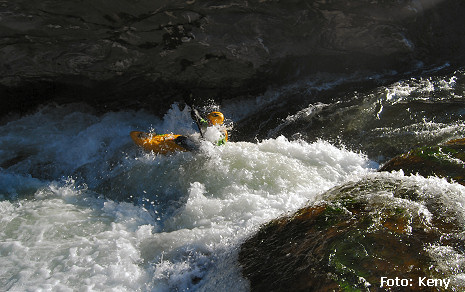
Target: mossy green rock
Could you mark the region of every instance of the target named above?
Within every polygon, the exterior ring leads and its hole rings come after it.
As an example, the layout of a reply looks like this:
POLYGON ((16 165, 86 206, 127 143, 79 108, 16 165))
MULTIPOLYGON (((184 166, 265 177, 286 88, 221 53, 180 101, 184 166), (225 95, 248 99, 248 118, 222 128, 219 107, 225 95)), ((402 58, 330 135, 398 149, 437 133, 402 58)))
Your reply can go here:
MULTIPOLYGON (((239 258, 244 276, 250 280, 252 291, 444 291, 443 287, 419 287, 418 277, 447 279, 454 278, 454 272, 442 270, 435 255, 437 249, 448 248, 456 252, 459 258, 465 249, 465 245, 460 235, 464 230, 459 213, 443 203, 440 195, 432 191, 424 191, 421 182, 407 182, 402 178, 393 179, 385 176, 380 176, 345 185, 334 189, 323 195, 324 201, 299 210, 295 214, 274 220, 265 225, 242 245, 239 258), (381 277, 411 279, 409 288, 399 287, 393 289, 381 288, 381 277)), ((460 289, 460 284, 455 283, 454 289, 460 289)), ((455 273, 461 273, 459 267, 455 273)))
POLYGON ((392 159, 383 166, 379 171, 389 171, 400 170, 402 169, 405 174, 415 174, 417 173, 426 177, 431 176, 438 176, 465 185, 465 138, 448 141, 444 144, 436 146, 418 148, 407 153, 396 157, 392 159))

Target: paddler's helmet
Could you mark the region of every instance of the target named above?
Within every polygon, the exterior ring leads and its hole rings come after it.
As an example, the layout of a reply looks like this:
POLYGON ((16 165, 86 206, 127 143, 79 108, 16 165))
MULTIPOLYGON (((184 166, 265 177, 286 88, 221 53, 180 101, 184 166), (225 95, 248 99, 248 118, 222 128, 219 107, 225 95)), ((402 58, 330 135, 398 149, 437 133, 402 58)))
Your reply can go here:
POLYGON ((223 124, 224 119, 224 115, 220 112, 212 112, 207 115, 207 119, 211 122, 212 125, 219 125, 223 124))

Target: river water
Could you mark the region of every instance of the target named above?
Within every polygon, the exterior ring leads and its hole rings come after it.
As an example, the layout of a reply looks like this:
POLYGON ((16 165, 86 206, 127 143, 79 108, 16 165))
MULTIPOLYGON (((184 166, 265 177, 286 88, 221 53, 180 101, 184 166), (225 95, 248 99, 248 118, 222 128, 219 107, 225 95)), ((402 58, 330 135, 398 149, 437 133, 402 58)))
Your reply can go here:
MULTIPOLYGON (((200 151, 193 153, 178 153, 166 156, 143 152, 132 143, 128 132, 135 130, 192 134, 196 132, 187 108, 175 103, 162 119, 144 111, 122 111, 99 114, 81 104, 61 105, 45 105, 30 115, 11 120, 0 127, 0 288, 9 291, 249 291, 249 282, 242 277, 237 258, 241 243, 267 221, 292 212, 315 201, 324 192, 345 183, 376 177, 389 177, 440 195, 465 218, 465 187, 439 179, 376 172, 380 165, 391 157, 416 146, 431 145, 451 139, 465 137, 465 70, 444 73, 434 72, 427 75, 399 80, 364 91, 350 90, 341 95, 317 98, 324 89, 315 90, 314 83, 303 81, 297 85, 275 89, 249 100, 227 102, 220 108, 232 123, 240 125, 260 113, 262 122, 257 124, 248 123, 248 135, 258 137, 247 142, 235 140, 232 130, 232 142, 219 148, 203 141, 200 151), (295 95, 297 86, 305 101, 283 113, 283 108, 288 105, 280 103, 290 91, 295 95)), ((459 287, 465 282, 465 258, 461 253, 448 252, 446 247, 437 262, 450 273, 459 287)))

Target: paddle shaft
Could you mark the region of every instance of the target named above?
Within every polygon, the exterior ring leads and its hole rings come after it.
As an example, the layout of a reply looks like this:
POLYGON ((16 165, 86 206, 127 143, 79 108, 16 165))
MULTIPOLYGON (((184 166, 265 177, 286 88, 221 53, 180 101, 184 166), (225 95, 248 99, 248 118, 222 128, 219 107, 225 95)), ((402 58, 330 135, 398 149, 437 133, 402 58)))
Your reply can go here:
MULTIPOLYGON (((191 102, 185 99, 184 102, 185 100, 186 105, 188 105, 191 109, 191 116, 192 118, 195 122, 199 130, 201 137, 204 138, 200 122, 200 115, 197 110, 191 102)), ((192 95, 190 95, 189 97, 190 101, 192 99, 192 95)))

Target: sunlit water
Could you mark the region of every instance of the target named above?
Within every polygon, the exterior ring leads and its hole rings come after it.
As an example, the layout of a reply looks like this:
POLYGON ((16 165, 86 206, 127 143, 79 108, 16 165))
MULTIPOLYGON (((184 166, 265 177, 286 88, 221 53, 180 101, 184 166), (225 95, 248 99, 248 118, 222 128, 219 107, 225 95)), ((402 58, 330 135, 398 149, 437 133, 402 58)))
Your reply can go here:
MULTIPOLYGON (((87 290, 92 291, 171 291, 175 290, 224 291, 248 291, 248 281, 242 277, 237 255, 241 243, 265 222, 311 203, 327 190, 345 183, 375 176, 390 176, 421 186, 430 192, 441 190, 445 201, 465 215, 463 201, 465 191, 462 186, 434 178, 404 177, 402 173, 388 174, 375 174, 379 165, 360 152, 353 152, 320 139, 310 143, 299 139, 289 140, 282 136, 255 142, 232 142, 220 147, 204 142, 198 152, 187 152, 164 156, 143 152, 132 143, 128 133, 133 130, 168 132, 190 135, 196 132, 188 110, 175 104, 162 119, 145 112, 123 111, 98 115, 82 105, 44 107, 34 114, 10 122, 0 127, 0 287, 5 290, 18 291, 54 290, 59 291, 87 290)), ((378 106, 392 99, 397 103, 411 94, 403 82, 384 89, 388 92, 378 106)), ((464 262, 457 253, 448 253, 446 247, 437 247, 445 255, 437 259, 446 267, 452 262, 464 262)), ((461 121, 456 119, 450 126, 462 126, 461 121)), ((381 115, 386 112, 377 107, 375 114, 381 115)), ((286 123, 297 117, 291 115, 286 123)))
MULTIPOLYGON (((355 151, 362 151, 372 159, 381 162, 417 147, 428 145, 435 145, 457 137, 465 137, 465 70, 459 70, 449 74, 434 76, 417 77, 399 81, 387 86, 380 86, 371 90, 347 92, 342 96, 335 96, 321 100, 317 100, 282 119, 278 125, 263 129, 269 137, 276 137, 284 134, 289 137, 301 137, 308 141, 323 139, 334 144, 342 144, 355 151)), ((315 98, 310 95, 309 99, 315 98)))

